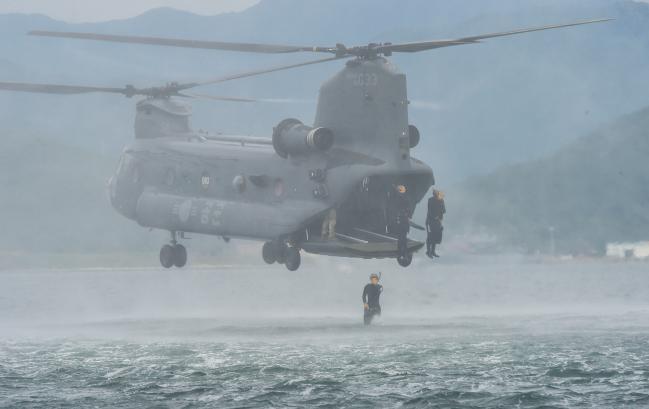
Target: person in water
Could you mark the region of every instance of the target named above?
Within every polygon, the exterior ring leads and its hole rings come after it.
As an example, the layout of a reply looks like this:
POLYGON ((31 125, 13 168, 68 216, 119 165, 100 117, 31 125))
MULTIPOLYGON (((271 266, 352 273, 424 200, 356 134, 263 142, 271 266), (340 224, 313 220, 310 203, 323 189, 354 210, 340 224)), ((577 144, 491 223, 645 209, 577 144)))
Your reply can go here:
POLYGON ((446 211, 443 192, 437 190, 433 190, 433 195, 428 202, 428 209, 426 221, 427 237, 427 255, 431 258, 440 256, 436 252, 436 246, 442 242, 443 228, 442 221, 446 211))
POLYGON ((379 284, 379 276, 374 273, 370 275, 370 282, 364 288, 362 296, 364 311, 364 325, 370 325, 374 317, 381 314, 380 297, 383 290, 383 286, 379 284))

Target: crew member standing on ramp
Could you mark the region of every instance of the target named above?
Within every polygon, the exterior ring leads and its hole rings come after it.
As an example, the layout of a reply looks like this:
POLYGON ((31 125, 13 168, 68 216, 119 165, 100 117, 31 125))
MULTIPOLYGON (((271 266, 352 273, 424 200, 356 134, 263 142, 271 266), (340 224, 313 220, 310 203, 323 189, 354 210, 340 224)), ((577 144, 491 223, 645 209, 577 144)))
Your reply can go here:
POLYGON ((394 198, 395 223, 394 223, 398 241, 397 242, 398 259, 406 259, 408 255, 408 238, 407 238, 410 228, 410 222, 411 212, 410 203, 405 185, 398 185, 396 188, 396 194, 394 198))
POLYGON ((327 213, 324 218, 321 231, 323 240, 324 239, 334 240, 336 237, 335 231, 337 219, 336 208, 331 208, 327 213))
POLYGON ((370 325, 374 317, 381 314, 380 297, 383 290, 383 286, 379 284, 379 275, 374 273, 370 275, 370 282, 364 288, 362 296, 364 311, 364 325, 370 325))

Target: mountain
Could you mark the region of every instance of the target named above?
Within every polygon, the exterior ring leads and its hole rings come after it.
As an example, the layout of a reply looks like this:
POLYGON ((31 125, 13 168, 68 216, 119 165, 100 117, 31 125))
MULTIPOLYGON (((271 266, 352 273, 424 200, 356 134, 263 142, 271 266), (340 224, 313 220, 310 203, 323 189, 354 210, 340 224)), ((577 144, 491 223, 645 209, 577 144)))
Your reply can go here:
POLYGON ((536 161, 503 167, 485 176, 473 178, 454 189, 449 196, 449 217, 447 222, 454 232, 486 232, 497 237, 505 245, 529 251, 548 251, 552 232, 556 238, 557 251, 564 253, 589 254, 601 254, 608 242, 649 240, 649 107, 633 114, 625 116, 612 124, 579 139, 550 156, 536 161))

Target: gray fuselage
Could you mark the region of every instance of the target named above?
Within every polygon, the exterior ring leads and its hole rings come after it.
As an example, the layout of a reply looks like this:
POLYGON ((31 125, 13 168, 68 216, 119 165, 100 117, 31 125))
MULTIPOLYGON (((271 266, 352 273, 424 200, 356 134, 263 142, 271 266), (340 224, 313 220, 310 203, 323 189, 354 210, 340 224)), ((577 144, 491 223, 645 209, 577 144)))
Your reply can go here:
POLYGON ((321 86, 314 126, 331 129, 335 139, 333 146, 325 151, 305 151, 281 157, 271 144, 242 139, 241 143, 228 141, 237 139, 193 132, 189 126, 189 111, 173 99, 141 101, 138 105, 135 142, 125 148, 118 168, 109 185, 111 204, 122 214, 143 226, 179 232, 189 232, 263 240, 290 239, 299 244, 316 234, 327 211, 333 207, 337 209, 339 231, 345 231, 357 227, 384 234, 389 220, 387 205, 388 197, 395 184, 405 184, 413 207, 421 200, 434 181, 431 167, 410 156, 410 145, 406 78, 385 58, 349 60, 344 69, 321 86))

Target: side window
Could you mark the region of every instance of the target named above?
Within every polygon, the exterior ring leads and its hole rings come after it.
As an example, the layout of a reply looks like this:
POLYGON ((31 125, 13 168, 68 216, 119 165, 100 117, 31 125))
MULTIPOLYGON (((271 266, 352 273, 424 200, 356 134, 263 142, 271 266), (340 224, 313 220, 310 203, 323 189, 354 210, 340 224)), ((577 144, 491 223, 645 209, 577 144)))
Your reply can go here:
POLYGON ((206 191, 209 189, 211 182, 211 178, 209 173, 207 172, 203 172, 201 176, 201 186, 204 191, 206 191))

